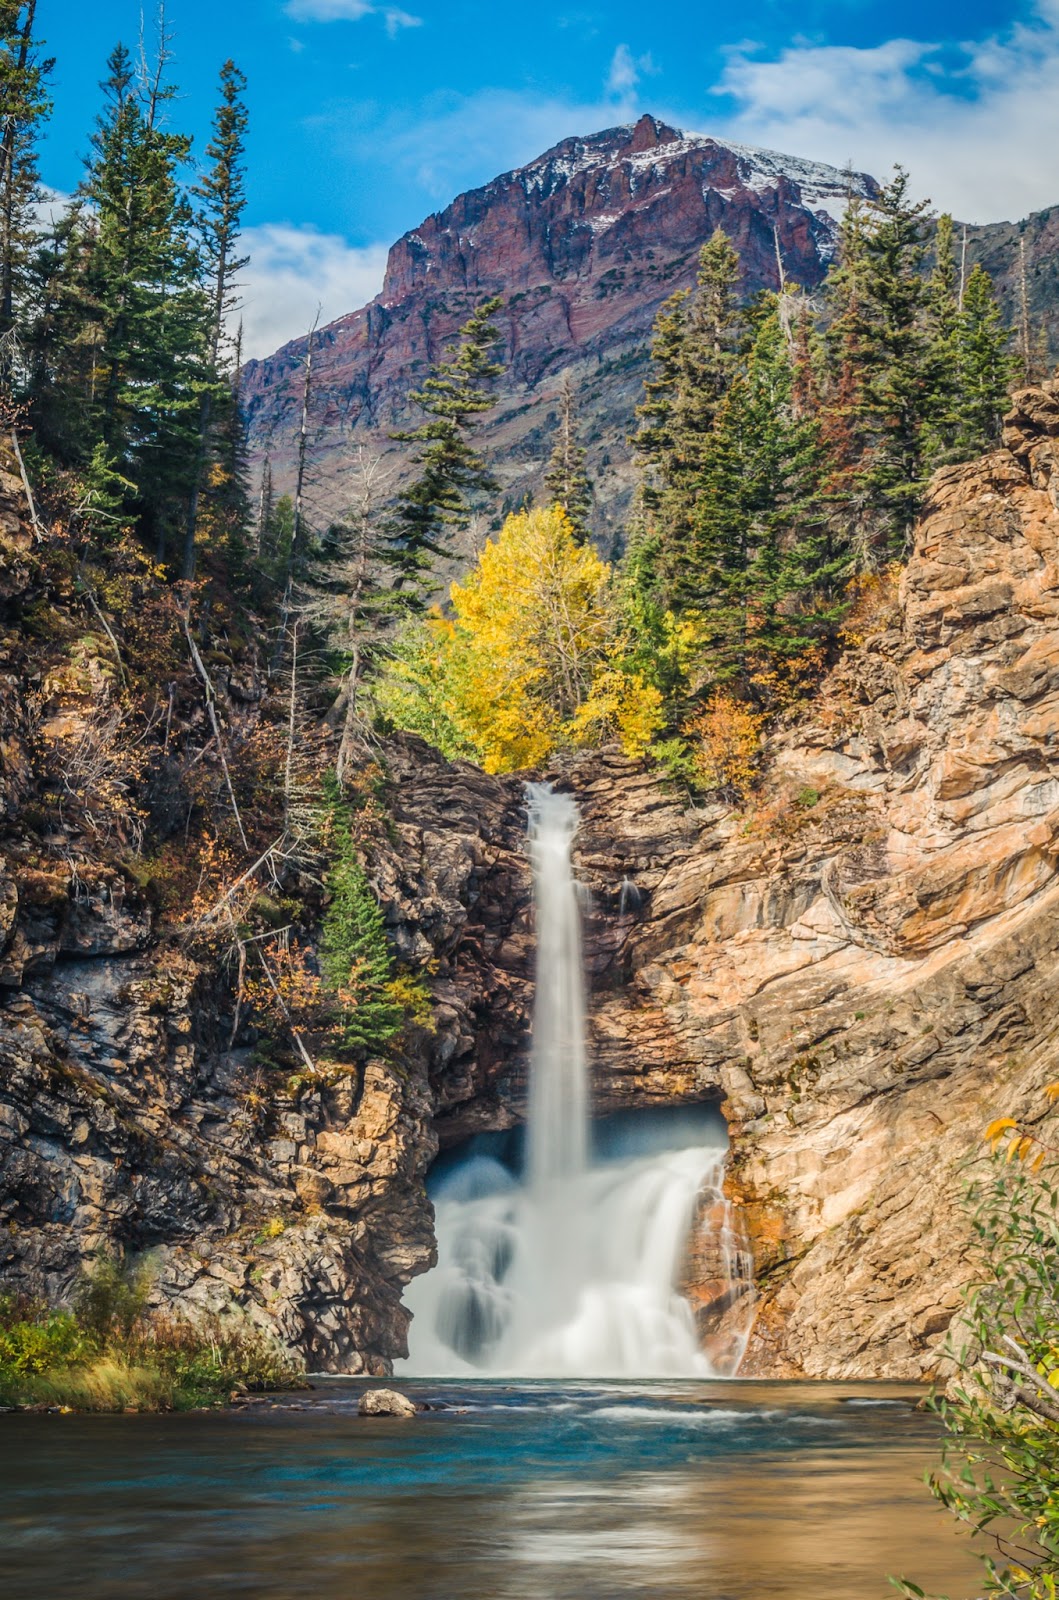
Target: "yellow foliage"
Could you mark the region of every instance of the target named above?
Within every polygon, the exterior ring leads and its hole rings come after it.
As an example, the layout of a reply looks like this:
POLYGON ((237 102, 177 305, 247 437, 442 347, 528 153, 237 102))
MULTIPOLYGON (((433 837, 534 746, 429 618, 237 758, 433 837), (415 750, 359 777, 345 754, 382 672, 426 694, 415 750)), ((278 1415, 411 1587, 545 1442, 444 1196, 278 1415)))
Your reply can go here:
POLYGON ((650 744, 662 721, 663 696, 656 687, 645 682, 640 673, 626 673, 615 668, 606 668, 596 677, 588 697, 577 710, 570 724, 575 743, 604 742, 611 737, 618 740, 625 755, 633 758, 642 755, 650 744))
POLYGON ((843 642, 846 648, 858 648, 870 637, 893 626, 898 616, 899 583, 903 568, 901 563, 894 562, 878 570, 863 573, 853 580, 849 592, 852 597, 852 604, 843 627, 843 642))
POLYGON ((1006 1132, 1018 1126, 1015 1120, 1010 1118, 999 1118, 989 1124, 985 1131, 984 1138, 995 1146, 1006 1132))
POLYGON ((728 790, 740 798, 746 795, 754 784, 763 717, 719 690, 712 695, 704 708, 691 718, 682 731, 691 740, 693 757, 700 780, 705 788, 728 790))
POLYGON ((591 546, 579 543, 563 509, 554 506, 511 515, 496 539, 488 542, 469 578, 451 588, 452 617, 436 613, 396 656, 393 671, 378 693, 382 708, 395 722, 431 737, 448 754, 473 753, 487 772, 518 770, 543 765, 556 748, 594 744, 616 738, 628 754, 642 754, 662 722, 662 697, 655 688, 620 664, 626 649, 611 602, 611 570, 591 546))
MULTIPOLYGON (((1007 1140, 1006 1163, 1027 1163, 1033 1172, 1039 1171, 1050 1154, 1054 1154, 1054 1148, 1035 1134, 1027 1133, 1020 1128, 1017 1120, 1010 1117, 1002 1117, 992 1121, 985 1130, 984 1137, 991 1147, 991 1153, 995 1155, 1003 1143, 1007 1140)), ((1054 1103, 1059 1097, 1059 1083, 1045 1086, 1044 1093, 1050 1103, 1054 1103)))

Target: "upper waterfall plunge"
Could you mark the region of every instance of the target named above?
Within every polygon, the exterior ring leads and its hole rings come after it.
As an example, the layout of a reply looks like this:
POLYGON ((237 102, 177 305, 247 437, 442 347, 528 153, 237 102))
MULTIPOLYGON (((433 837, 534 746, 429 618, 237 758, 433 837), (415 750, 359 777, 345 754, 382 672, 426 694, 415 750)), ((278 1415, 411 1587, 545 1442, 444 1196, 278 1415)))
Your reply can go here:
POLYGON ((723 1191, 726 1138, 722 1123, 701 1106, 659 1116, 641 1112, 590 1124, 585 991, 578 888, 571 859, 580 817, 573 797, 536 783, 527 790, 537 943, 536 980, 525 1157, 521 1173, 490 1150, 490 1135, 479 1138, 434 1182, 439 1265, 409 1287, 404 1300, 413 1315, 405 1372, 433 1376, 484 1373, 526 1377, 630 1377, 720 1375, 736 1371, 746 1341, 743 1324, 722 1333, 707 1356, 691 1305, 678 1286, 689 1258, 695 1256, 718 1323, 751 1276, 723 1191))
POLYGON ((556 792, 547 784, 528 785, 530 859, 533 871, 537 942, 536 971, 528 1116, 528 1162, 530 1185, 539 1197, 545 1197, 553 1187, 579 1178, 586 1169, 588 1156, 588 1070, 585 1031, 585 1000, 579 907, 571 852, 580 819, 574 797, 556 792))

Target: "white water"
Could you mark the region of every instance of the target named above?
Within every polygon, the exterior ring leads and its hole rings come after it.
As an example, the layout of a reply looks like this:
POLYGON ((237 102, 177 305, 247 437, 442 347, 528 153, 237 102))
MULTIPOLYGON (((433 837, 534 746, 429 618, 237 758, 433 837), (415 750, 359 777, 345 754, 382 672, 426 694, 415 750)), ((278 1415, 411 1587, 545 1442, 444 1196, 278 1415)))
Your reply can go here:
POLYGON ((645 1113, 606 1158, 591 1161, 584 989, 578 896, 570 855, 579 820, 575 801, 540 784, 529 788, 530 838, 537 924, 537 973, 524 1182, 493 1156, 473 1152, 452 1169, 434 1190, 439 1259, 435 1269, 410 1285, 404 1301, 413 1314, 409 1359, 399 1365, 408 1374, 439 1376, 482 1374, 528 1377, 630 1377, 718 1375, 736 1370, 745 1340, 737 1331, 713 1366, 700 1346, 691 1309, 675 1287, 694 1220, 713 1217, 712 1258, 728 1283, 748 1276, 722 1189, 726 1143, 723 1130, 698 1120, 662 1129, 645 1113))

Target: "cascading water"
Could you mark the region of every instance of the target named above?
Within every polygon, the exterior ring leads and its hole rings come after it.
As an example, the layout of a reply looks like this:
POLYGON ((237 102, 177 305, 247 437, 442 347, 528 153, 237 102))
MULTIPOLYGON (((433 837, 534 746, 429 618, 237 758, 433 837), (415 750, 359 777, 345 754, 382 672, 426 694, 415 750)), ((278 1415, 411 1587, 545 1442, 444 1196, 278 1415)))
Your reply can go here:
POLYGON ((705 1355, 691 1308, 676 1286, 694 1226, 717 1288, 713 1301, 722 1311, 745 1290, 750 1274, 722 1189, 726 1139, 720 1127, 623 1119, 617 1144, 604 1122, 600 1149, 591 1161, 585 1005, 578 894, 571 857, 579 817, 574 800, 544 784, 528 786, 531 859, 536 907, 537 969, 524 1178, 479 1147, 450 1169, 434 1190, 439 1260, 435 1269, 410 1285, 404 1301, 413 1314, 406 1373, 435 1376, 479 1374, 531 1377, 628 1377, 722 1375, 736 1370, 746 1338, 739 1325, 728 1329, 722 1350, 705 1355))

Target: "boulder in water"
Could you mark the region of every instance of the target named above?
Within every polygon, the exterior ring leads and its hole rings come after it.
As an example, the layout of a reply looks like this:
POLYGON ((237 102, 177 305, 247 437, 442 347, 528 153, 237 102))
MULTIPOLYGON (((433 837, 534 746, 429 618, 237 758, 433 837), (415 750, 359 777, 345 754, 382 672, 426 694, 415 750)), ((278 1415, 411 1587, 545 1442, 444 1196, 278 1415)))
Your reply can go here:
POLYGON ((367 1391, 360 1398, 358 1412, 359 1416, 382 1416, 411 1417, 416 1414, 417 1407, 409 1397, 397 1391, 389 1389, 376 1389, 367 1391))

